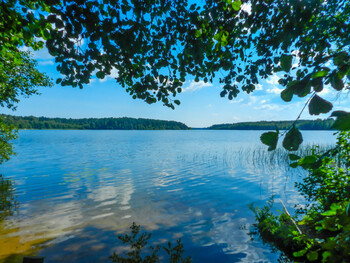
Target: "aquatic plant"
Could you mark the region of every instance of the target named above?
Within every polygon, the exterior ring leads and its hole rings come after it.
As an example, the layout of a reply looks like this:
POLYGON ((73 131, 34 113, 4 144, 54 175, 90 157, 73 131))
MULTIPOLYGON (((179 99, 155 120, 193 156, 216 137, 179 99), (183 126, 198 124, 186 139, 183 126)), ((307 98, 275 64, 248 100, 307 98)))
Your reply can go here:
POLYGON ((296 183, 296 187, 299 193, 304 196, 307 204, 303 207, 297 205, 295 213, 293 217, 289 212, 283 204, 284 210, 277 215, 272 212, 272 208, 274 204, 273 200, 270 200, 267 205, 262 208, 251 206, 256 218, 256 223, 251 233, 259 236, 274 248, 279 250, 290 259, 303 262, 307 261, 320 262, 350 262, 350 190, 350 132, 339 132, 337 139, 336 147, 322 154, 316 152, 318 149, 314 149, 311 154, 301 158, 295 154, 290 155, 290 159, 294 161, 290 166, 303 168, 309 173, 300 182, 296 183))

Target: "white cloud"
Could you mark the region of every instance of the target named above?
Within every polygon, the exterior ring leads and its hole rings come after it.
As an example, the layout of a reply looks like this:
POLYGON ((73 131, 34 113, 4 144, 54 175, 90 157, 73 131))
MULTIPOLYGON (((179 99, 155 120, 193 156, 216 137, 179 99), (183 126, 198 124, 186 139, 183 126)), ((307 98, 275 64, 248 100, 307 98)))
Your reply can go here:
POLYGON ((263 88, 261 84, 255 84, 255 89, 256 91, 260 91, 264 89, 263 88))
POLYGON ((276 94, 280 94, 282 90, 283 89, 280 89, 276 87, 268 89, 265 91, 268 93, 276 94))
POLYGON ((278 82, 278 80, 281 78, 276 75, 273 75, 273 76, 266 80, 266 82, 272 85, 276 85, 280 84, 278 82))
POLYGON ((240 103, 244 101, 244 99, 232 99, 234 100, 229 100, 229 103, 233 104, 240 103))
POLYGON ((41 60, 43 61, 39 61, 38 64, 43 65, 54 65, 54 62, 51 60, 41 60))
POLYGON ((197 91, 201 89, 207 87, 209 87, 214 86, 212 84, 207 82, 206 84, 203 80, 202 82, 202 80, 198 82, 196 82, 193 80, 191 81, 190 82, 189 86, 183 89, 182 92, 192 92, 197 91))
POLYGON ((274 111, 279 110, 277 111, 283 110, 283 107, 279 105, 273 104, 266 104, 256 107, 254 107, 254 110, 272 110, 274 111))
POLYGON ((249 101, 247 104, 248 106, 255 105, 258 101, 258 97, 251 95, 250 94, 249 101))

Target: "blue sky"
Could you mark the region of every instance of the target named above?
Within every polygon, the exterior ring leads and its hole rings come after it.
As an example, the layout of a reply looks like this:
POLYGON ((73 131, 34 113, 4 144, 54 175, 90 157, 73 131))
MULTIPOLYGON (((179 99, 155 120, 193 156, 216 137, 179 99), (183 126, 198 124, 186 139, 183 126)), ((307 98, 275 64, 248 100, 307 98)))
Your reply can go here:
MULTIPOLYGON (((159 103, 149 105, 141 100, 135 100, 120 86, 116 82, 112 76, 118 72, 112 72, 112 75, 102 80, 95 79, 81 90, 77 88, 56 86, 49 88, 40 88, 41 95, 35 95, 29 98, 22 98, 15 112, 4 108, 2 113, 23 116, 31 115, 36 116, 72 118, 103 117, 126 117, 145 118, 180 121, 191 127, 207 127, 214 124, 266 120, 292 120, 296 118, 301 110, 307 98, 293 98, 293 102, 287 103, 283 102, 279 93, 283 88, 277 84, 278 76, 271 76, 268 80, 263 80, 257 90, 250 94, 242 92, 232 101, 220 97, 221 88, 219 84, 204 83, 203 81, 195 82, 191 79, 186 80, 183 92, 176 97, 181 101, 181 105, 172 110, 159 103)), ((34 53, 34 57, 38 62, 38 66, 41 71, 46 73, 55 80, 60 76, 56 69, 54 59, 44 49, 34 53)), ((331 88, 325 88, 321 96, 334 104, 334 109, 350 110, 349 104, 350 100, 347 94, 337 92, 331 88)), ((310 116, 306 108, 302 116, 303 119, 327 118, 330 114, 326 114, 318 116, 310 116)))

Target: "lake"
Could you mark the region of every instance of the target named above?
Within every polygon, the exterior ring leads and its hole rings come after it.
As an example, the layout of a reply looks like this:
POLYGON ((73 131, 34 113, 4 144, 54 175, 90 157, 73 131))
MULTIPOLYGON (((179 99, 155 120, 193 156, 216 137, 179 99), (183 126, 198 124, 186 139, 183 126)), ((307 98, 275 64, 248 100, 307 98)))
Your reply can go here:
MULTIPOLYGON (((248 207, 253 202, 261 208, 272 195, 284 202, 291 211, 294 204, 303 200, 294 189, 294 183, 305 173, 299 169, 292 169, 278 156, 271 157, 259 140, 262 131, 216 131, 210 130, 176 131, 152 131, 26 130, 20 132, 20 138, 14 142, 17 155, 8 162, 0 166, 0 173, 13 184, 13 195, 17 204, 13 215, 8 215, 0 225, 0 262, 13 253, 45 256, 45 262, 110 262, 109 257, 114 252, 122 252, 124 248, 116 236, 127 232, 133 221, 144 230, 153 234, 149 244, 161 244, 181 238, 184 245, 185 255, 190 255, 195 262, 277 262, 278 254, 273 254, 268 247, 255 237, 253 241, 248 234, 255 217, 248 207)), ((305 144, 331 144, 335 142, 332 131, 303 131, 305 144)), ((282 207, 276 202, 276 208, 282 207)))

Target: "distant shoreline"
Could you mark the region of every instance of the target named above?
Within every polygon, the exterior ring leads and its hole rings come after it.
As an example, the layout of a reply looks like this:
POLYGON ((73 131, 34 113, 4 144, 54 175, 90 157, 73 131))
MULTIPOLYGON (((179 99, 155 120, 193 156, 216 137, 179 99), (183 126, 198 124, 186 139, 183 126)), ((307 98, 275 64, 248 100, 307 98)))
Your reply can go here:
POLYGON ((21 130, 278 130, 287 130, 293 126, 293 125, 301 130, 332 130, 331 128, 334 122, 334 119, 326 119, 289 121, 266 121, 244 122, 221 124, 216 124, 209 127, 201 128, 197 128, 189 127, 183 123, 174 121, 124 117, 118 118, 82 118, 78 119, 56 118, 25 116, 26 117, 1 114, 1 120, 9 125, 13 125, 21 130))

